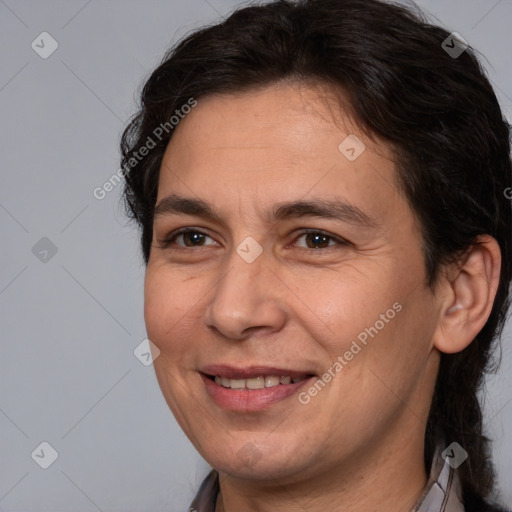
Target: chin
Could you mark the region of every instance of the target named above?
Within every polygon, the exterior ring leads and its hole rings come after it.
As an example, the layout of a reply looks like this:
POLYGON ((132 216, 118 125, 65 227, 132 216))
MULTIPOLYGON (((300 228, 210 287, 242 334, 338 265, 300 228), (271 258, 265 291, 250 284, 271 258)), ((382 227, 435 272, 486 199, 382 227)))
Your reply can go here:
POLYGON ((248 440, 235 450, 228 449, 222 453, 218 453, 214 456, 206 459, 214 469, 220 472, 228 474, 234 478, 246 479, 264 481, 286 480, 296 473, 301 470, 303 465, 305 470, 309 464, 300 464, 295 453, 295 459, 292 459, 289 454, 283 452, 277 453, 276 447, 268 446, 260 448, 248 440))

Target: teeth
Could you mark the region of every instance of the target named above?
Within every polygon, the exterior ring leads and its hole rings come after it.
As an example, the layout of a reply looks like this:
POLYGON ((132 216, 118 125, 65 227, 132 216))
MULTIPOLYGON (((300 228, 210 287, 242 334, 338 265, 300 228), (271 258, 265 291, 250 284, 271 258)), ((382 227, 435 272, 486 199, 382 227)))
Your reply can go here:
POLYGON ((233 389, 242 389, 246 387, 246 380, 242 379, 238 380, 232 379, 230 381, 230 388, 233 389))
POLYGON ((246 380, 246 387, 249 389, 263 389, 265 386, 265 381, 264 377, 258 377, 256 378, 251 378, 246 380))
POLYGON ((275 376, 268 376, 266 377, 265 378, 265 387, 267 388, 276 386, 280 384, 280 380, 279 377, 275 376))
POLYGON ((306 379, 308 376, 294 377, 293 379, 289 376, 263 376, 246 379, 228 379, 230 378, 215 376, 215 382, 225 388, 238 389, 247 389, 254 390, 273 387, 280 385, 287 385, 293 383, 299 382, 306 379))

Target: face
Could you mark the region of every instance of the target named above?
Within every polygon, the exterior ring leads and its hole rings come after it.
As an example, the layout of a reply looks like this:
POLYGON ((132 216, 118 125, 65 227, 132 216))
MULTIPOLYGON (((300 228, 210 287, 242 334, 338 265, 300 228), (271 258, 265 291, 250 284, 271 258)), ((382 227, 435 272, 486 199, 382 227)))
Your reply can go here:
POLYGON ((209 96, 201 101, 178 126, 164 156, 160 172, 153 241, 145 279, 145 319, 149 339, 161 350, 153 363, 161 390, 178 423, 203 457, 217 469, 241 478, 295 480, 305 475, 326 473, 336 467, 349 468, 400 442, 405 428, 413 442, 423 443, 424 428, 437 368, 431 339, 436 326, 437 306, 426 284, 419 228, 407 203, 395 184, 395 167, 391 150, 384 142, 367 138, 326 88, 282 82, 247 94, 209 96))

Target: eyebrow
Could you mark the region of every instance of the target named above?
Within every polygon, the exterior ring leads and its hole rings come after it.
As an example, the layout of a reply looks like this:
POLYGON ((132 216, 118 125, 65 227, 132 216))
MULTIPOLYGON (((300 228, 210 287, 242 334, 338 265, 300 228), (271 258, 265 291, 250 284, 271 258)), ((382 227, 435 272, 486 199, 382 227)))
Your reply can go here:
MULTIPOLYGON (((270 223, 281 220, 309 217, 327 218, 341 220, 360 227, 371 228, 377 228, 379 223, 354 205, 339 199, 333 200, 315 199, 306 201, 302 200, 278 203, 273 208, 267 215, 267 221, 270 223)), ((225 223, 221 215, 213 205, 204 200, 171 194, 160 201, 156 206, 154 212, 154 218, 166 215, 193 215, 213 220, 224 225, 225 223)))

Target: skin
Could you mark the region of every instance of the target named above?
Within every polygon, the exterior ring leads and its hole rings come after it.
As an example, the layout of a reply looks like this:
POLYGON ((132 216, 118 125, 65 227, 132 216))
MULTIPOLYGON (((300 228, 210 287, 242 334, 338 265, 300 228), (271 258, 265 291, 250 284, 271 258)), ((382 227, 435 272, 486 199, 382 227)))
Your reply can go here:
POLYGON ((405 198, 396 187, 392 148, 377 138, 364 136, 343 105, 326 87, 284 81, 252 92, 204 97, 176 129, 166 151, 160 172, 157 203, 170 194, 209 201, 218 211, 223 222, 195 215, 171 214, 155 216, 153 243, 145 277, 145 319, 149 339, 162 351, 153 363, 161 390, 178 423, 199 452, 221 475, 216 512, 257 511, 378 511, 385 502, 387 510, 410 510, 428 481, 423 462, 424 433, 441 352, 458 352, 467 346, 482 327, 490 313, 499 278, 500 254, 495 240, 485 236, 460 264, 444 268, 434 293, 427 287, 419 226, 405 198), (296 394, 260 412, 227 412, 211 400, 197 371, 208 364, 262 365, 311 370, 320 377, 348 350, 358 334, 374 324, 396 302, 403 308, 306 406, 298 401, 296 394), (356 206, 376 222, 374 227, 365 228, 340 219, 308 217, 269 222, 267 215, 278 202, 309 199, 342 199, 356 206), (337 147, 349 134, 355 134, 367 147, 355 161, 349 161, 337 147), (247 236, 254 237, 264 252, 249 264, 235 250, 247 236), (206 236, 178 236, 170 246, 162 242, 181 227, 195 228, 206 236), (318 229, 334 238, 319 240, 300 232, 304 228, 318 229))

